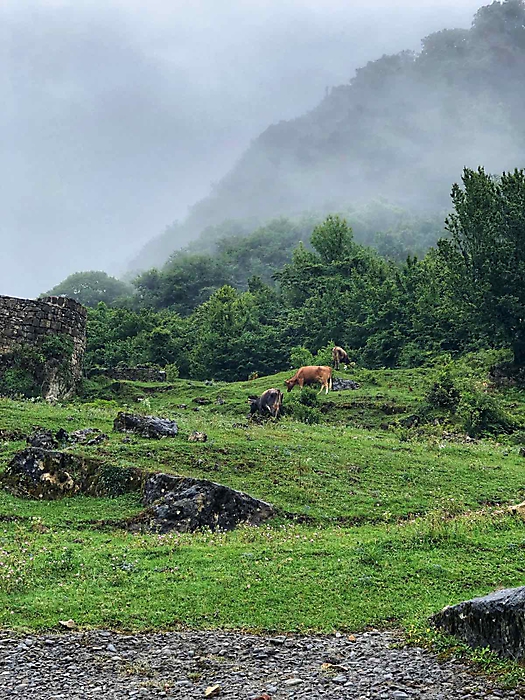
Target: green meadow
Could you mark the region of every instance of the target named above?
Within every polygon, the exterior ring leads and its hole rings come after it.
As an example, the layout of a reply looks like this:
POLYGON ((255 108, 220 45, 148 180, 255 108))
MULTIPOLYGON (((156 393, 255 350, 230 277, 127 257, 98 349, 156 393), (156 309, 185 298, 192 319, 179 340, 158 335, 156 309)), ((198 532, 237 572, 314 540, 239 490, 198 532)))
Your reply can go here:
MULTIPOLYGON (((368 627, 399 628, 420 642, 436 637, 427 622, 429 616, 446 605, 502 587, 519 586, 525 581, 525 526, 520 518, 510 514, 506 508, 525 499, 525 460, 519 453, 523 413, 522 396, 516 388, 499 391, 499 400, 517 424, 511 434, 473 439, 458 430, 451 415, 432 416, 422 425, 406 419, 420 412, 432 378, 429 369, 380 371, 359 370, 348 374, 359 382, 361 388, 308 399, 315 404, 317 423, 302 422, 289 411, 279 421, 249 422, 247 397, 271 386, 282 387, 287 373, 233 384, 176 380, 166 385, 108 381, 91 392, 99 397, 65 404, 0 399, 0 461, 3 469, 36 426, 53 429, 99 428, 110 437, 98 446, 66 448, 117 466, 128 466, 211 479, 275 504, 279 515, 261 527, 241 527, 234 531, 160 534, 128 532, 122 522, 142 509, 138 494, 112 498, 73 497, 59 501, 24 500, 0 491, 0 626, 21 631, 53 630, 70 617, 82 628, 107 627, 119 630, 224 628, 279 632, 359 631, 368 627), (118 410, 131 410, 177 419, 180 431, 175 439, 152 440, 115 433, 111 427, 118 410), (207 433, 207 443, 190 443, 187 438, 195 429, 207 433)), ((285 395, 285 408, 301 403, 299 391, 285 395)))

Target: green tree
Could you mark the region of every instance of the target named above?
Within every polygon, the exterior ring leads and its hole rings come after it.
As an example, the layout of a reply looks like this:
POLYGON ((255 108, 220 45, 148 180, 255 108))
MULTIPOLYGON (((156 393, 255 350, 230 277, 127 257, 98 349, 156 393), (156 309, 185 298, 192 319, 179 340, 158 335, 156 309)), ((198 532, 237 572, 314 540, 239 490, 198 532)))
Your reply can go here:
POLYGON ((346 259, 351 254, 353 237, 352 231, 345 219, 331 215, 326 218, 325 222, 314 229, 311 238, 312 245, 318 253, 323 263, 328 264, 346 259))
POLYGON ((454 185, 452 191, 454 211, 446 220, 446 227, 451 235, 451 239, 438 241, 440 254, 447 267, 452 288, 471 314, 472 321, 484 324, 487 330, 510 344, 513 350, 515 364, 522 367, 525 363, 525 172, 521 170, 503 174, 500 178, 491 177, 480 167, 477 171, 465 169, 462 178, 463 186, 454 185))
POLYGON ((120 298, 132 296, 133 289, 126 283, 113 277, 102 271, 75 272, 42 296, 59 296, 63 295, 74 299, 88 307, 95 307, 100 301, 110 305, 120 298))

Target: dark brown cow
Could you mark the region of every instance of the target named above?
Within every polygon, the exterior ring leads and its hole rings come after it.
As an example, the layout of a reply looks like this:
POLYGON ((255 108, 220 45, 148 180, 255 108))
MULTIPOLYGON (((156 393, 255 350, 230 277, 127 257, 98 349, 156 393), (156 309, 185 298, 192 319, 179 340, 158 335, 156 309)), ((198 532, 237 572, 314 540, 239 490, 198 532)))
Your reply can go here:
POLYGON ((327 366, 306 366, 299 369, 293 377, 285 381, 289 393, 297 383, 302 390, 304 385, 319 383, 321 384, 320 394, 325 388, 327 394, 332 387, 332 368, 327 366))
POLYGON ((338 371, 340 363, 347 365, 351 364, 350 358, 345 350, 339 346, 335 346, 332 350, 332 357, 334 369, 338 371))
POLYGON ((283 395, 279 389, 274 388, 270 388, 263 393, 260 397, 251 396, 248 400, 250 404, 250 414, 254 414, 258 412, 261 416, 265 416, 269 415, 277 419, 281 410, 283 395))

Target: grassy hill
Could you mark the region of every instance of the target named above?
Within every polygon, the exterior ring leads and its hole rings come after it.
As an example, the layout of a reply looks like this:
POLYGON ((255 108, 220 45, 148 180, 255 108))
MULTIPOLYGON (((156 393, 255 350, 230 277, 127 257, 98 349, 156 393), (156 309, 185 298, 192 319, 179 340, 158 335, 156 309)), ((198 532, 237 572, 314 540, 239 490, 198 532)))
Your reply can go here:
MULTIPOLYGON (((37 425, 51 429, 97 427, 110 437, 99 446, 67 448, 118 466, 130 466, 212 479, 274 503, 280 515, 260 528, 243 527, 233 532, 159 535, 126 531, 119 521, 142 510, 137 494, 112 499, 77 497, 53 502, 27 501, 0 491, 0 625, 21 630, 48 629, 71 617, 83 628, 100 626, 139 630, 188 627, 288 631, 355 631, 369 626, 400 627, 417 639, 434 637, 425 619, 443 606, 499 587, 523 584, 524 522, 508 513, 507 506, 525 499, 524 466, 519 450, 522 433, 474 441, 437 418, 421 426, 407 427, 420 408, 433 376, 427 369, 387 371, 355 370, 360 389, 319 396, 315 424, 302 423, 290 415, 260 424, 247 421, 247 396, 272 386, 282 386, 286 374, 233 384, 177 380, 167 385, 109 381, 102 390, 107 398, 61 405, 0 399, 0 461, 2 470, 16 451, 26 446, 23 437, 37 425), (181 431, 177 438, 157 441, 112 432, 112 420, 122 407, 177 419, 181 431), (208 433, 207 443, 189 443, 187 437, 194 429, 208 433)), ((523 396, 515 387, 499 391, 499 399, 520 425, 525 423, 523 396)), ((284 398, 288 408, 300 401, 296 390, 284 398)))

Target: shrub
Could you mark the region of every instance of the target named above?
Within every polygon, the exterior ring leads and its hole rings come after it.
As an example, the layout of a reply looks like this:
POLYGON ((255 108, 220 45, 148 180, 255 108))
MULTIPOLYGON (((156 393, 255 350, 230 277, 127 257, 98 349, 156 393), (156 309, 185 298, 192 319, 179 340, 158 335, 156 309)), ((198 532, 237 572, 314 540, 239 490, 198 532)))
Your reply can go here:
POLYGON ((172 364, 167 364, 164 368, 164 369, 166 373, 166 378, 169 382, 173 381, 179 377, 179 370, 178 366, 174 363, 170 363, 172 364))
POLYGON ((440 408, 455 412, 461 399, 461 394, 454 381, 448 368, 444 368, 438 375, 425 398, 427 403, 434 408, 440 408))
POLYGON ((458 414, 461 420, 463 429, 472 437, 479 437, 484 435, 511 432, 514 427, 514 422, 511 417, 507 414, 496 397, 475 389, 463 393, 458 408, 458 414))
POLYGON ((402 368, 413 368, 422 366, 428 361, 431 354, 429 351, 424 351, 416 342, 409 342, 403 346, 399 354, 398 361, 398 366, 402 368))
POLYGON ((67 336, 60 334, 62 335, 50 335, 45 337, 40 346, 42 354, 46 360, 56 360, 60 362, 69 361, 73 352, 73 340, 67 336))
POLYGON ((321 414, 318 408, 308 406, 298 402, 294 402, 287 405, 287 412, 289 410, 294 419, 307 424, 316 424, 320 422, 321 414))
POLYGON ((314 358, 313 363, 318 365, 325 366, 331 366, 332 362, 332 350, 335 344, 336 343, 331 342, 326 345, 318 350, 314 358))
POLYGON ((319 406, 318 393, 314 388, 306 386, 301 391, 298 396, 298 402, 304 406, 315 407, 319 406))
POLYGON ((290 361, 292 368, 297 369, 304 366, 309 366, 314 364, 314 359, 312 353, 306 348, 302 346, 297 346, 291 349, 290 356, 290 361))
POLYGON ((316 390, 310 387, 304 387, 299 393, 292 397, 290 401, 286 404, 286 413, 290 414, 297 420, 309 424, 315 424, 320 422, 321 417, 321 413, 318 407, 319 403, 318 396, 316 390))

